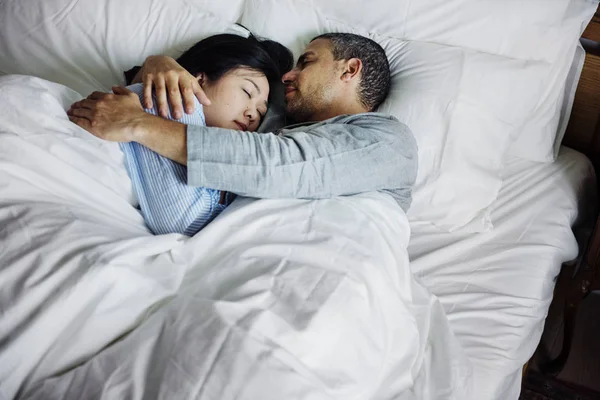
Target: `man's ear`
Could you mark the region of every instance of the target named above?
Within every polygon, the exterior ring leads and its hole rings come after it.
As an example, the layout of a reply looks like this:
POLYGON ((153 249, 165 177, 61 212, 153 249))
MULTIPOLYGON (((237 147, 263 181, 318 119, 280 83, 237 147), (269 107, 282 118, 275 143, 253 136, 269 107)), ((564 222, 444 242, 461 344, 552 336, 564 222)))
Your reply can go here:
POLYGON ((345 61, 343 72, 341 79, 346 82, 350 81, 356 78, 359 78, 363 67, 362 61, 357 58, 352 58, 345 61))

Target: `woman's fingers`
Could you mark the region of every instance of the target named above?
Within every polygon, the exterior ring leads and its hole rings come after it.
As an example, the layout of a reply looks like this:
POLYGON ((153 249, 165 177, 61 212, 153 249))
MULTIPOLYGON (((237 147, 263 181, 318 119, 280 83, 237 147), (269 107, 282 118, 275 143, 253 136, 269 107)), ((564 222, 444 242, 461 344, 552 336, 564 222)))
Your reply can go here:
POLYGON ((189 114, 193 113, 194 109, 194 96, 204 105, 211 105, 210 101, 198 83, 197 79, 170 57, 164 56, 150 56, 145 61, 141 71, 144 88, 144 106, 148 108, 152 107, 154 100, 159 115, 166 118, 169 114, 169 106, 175 119, 182 118, 185 106, 185 112, 189 114))
POLYGON ((183 114, 182 99, 181 95, 180 82, 184 78, 181 78, 178 74, 173 72, 167 74, 166 83, 170 105, 174 118, 178 119, 182 118, 183 114))
POLYGON ((168 105, 166 87, 164 76, 163 74, 160 74, 154 78, 154 94, 156 98, 156 106, 158 109, 159 115, 165 118, 169 117, 168 116, 168 105))
POLYGON ((201 87, 197 79, 179 65, 176 61, 169 57, 163 56, 150 56, 145 62, 142 70, 144 90, 144 108, 151 108, 153 105, 153 101, 158 109, 158 114, 165 118, 169 116, 169 106, 175 119, 183 118, 184 108, 186 113, 190 114, 194 112, 195 104, 194 97, 196 97, 200 103, 206 106, 212 104, 201 87))
POLYGON ((194 95, 194 91, 193 86, 194 82, 198 84, 195 78, 191 80, 182 80, 180 83, 181 94, 182 94, 186 114, 192 114, 195 108, 194 95))
POLYGON ((197 98, 202 105, 207 106, 211 104, 211 102, 206 95, 204 91, 200 85, 197 79, 190 75, 190 78, 185 77, 181 77, 179 81, 181 95, 183 99, 183 105, 187 114, 193 114, 195 107, 195 103, 194 98, 197 98))
MULTIPOLYGON (((195 96, 202 105, 207 106, 211 105, 211 101, 210 100, 207 96, 197 80, 193 79, 191 83, 192 89, 192 91, 195 96)), ((193 107, 193 99, 191 99, 191 103, 193 107)), ((188 104, 187 102, 186 105, 188 104)))
POLYGON ((142 78, 143 84, 143 95, 144 105, 143 103, 144 108, 149 109, 153 107, 153 98, 152 94, 153 84, 153 74, 144 74, 142 78))

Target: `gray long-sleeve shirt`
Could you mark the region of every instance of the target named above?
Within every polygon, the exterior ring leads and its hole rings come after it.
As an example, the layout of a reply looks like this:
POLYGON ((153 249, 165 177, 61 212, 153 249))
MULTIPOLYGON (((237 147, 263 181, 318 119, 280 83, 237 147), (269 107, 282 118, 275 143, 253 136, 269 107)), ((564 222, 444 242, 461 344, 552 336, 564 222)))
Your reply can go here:
POLYGON ((416 179, 417 165, 417 144, 409 128, 391 116, 373 112, 338 116, 319 123, 294 125, 283 129, 276 133, 251 133, 211 127, 187 126, 188 170, 188 184, 226 191, 245 196, 263 198, 308 198, 315 199, 373 191, 383 191, 391 194, 406 212, 411 202, 411 189, 416 179))

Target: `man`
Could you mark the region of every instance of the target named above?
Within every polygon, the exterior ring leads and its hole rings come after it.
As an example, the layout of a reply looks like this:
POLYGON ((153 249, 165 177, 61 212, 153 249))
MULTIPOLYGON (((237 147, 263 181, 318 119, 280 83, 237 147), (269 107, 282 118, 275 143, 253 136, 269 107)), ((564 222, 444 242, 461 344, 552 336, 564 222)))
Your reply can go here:
MULTIPOLYGON (((251 197, 268 198, 323 198, 372 191, 383 191, 392 195, 405 212, 411 203, 411 188, 415 181, 417 168, 417 146, 410 130, 393 117, 373 112, 386 98, 390 85, 390 74, 388 61, 382 48, 370 39, 355 34, 335 33, 318 36, 312 40, 298 60, 296 67, 283 76, 287 115, 298 123, 281 130, 278 134, 263 134, 208 127, 188 126, 147 114, 143 110, 137 96, 123 88, 113 88, 114 94, 94 93, 86 99, 74 104, 68 113, 72 121, 102 139, 114 141, 135 141, 166 157, 188 166, 188 184, 207 187, 251 197)), ((167 114, 166 88, 176 118, 182 115, 182 95, 186 107, 193 104, 191 95, 195 94, 202 103, 209 106, 210 102, 195 82, 173 65, 173 60, 164 57, 147 61, 142 72, 146 89, 145 102, 151 101, 152 80, 161 114, 167 114), (164 78, 163 71, 178 71, 164 78)))

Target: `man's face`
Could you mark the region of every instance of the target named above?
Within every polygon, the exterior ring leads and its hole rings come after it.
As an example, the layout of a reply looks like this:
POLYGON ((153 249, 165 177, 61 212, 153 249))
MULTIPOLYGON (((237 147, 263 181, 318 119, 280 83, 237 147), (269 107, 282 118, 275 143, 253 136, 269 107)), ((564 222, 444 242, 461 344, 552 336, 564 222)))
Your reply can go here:
POLYGON ((315 121, 320 113, 336 100, 338 90, 340 70, 340 62, 336 62, 331 51, 331 42, 326 39, 317 39, 310 43, 299 58, 295 68, 284 75, 282 79, 285 87, 286 112, 290 117, 299 122, 315 121))

